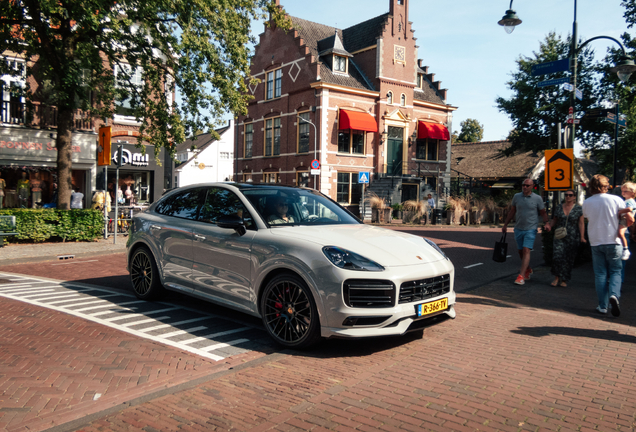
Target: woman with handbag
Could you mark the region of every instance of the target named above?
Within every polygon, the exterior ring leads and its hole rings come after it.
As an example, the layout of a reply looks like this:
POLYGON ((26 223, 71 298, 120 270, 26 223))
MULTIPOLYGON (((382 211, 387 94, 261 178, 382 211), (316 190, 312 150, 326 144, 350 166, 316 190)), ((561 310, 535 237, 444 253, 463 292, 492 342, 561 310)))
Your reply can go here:
POLYGON ((550 224, 554 231, 553 252, 552 267, 551 271, 555 278, 551 285, 554 286, 567 287, 567 283, 571 278, 571 273, 576 256, 580 243, 586 242, 585 237, 585 228, 582 207, 576 203, 576 196, 574 190, 569 190, 565 192, 565 202, 556 207, 553 219, 550 224))

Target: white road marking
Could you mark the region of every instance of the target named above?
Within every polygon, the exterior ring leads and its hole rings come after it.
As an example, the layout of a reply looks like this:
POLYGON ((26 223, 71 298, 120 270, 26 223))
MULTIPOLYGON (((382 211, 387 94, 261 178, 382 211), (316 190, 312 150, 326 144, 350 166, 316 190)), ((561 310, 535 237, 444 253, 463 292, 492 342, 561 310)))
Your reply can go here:
POLYGON ((472 265, 466 266, 463 268, 466 269, 478 266, 483 265, 483 263, 477 263, 472 265))
POLYGON ((248 326, 212 333, 202 337, 193 337, 184 341, 176 341, 168 338, 203 330, 211 326, 199 326, 184 330, 173 328, 178 325, 198 321, 209 320, 213 325, 217 322, 226 327, 231 320, 209 314, 205 315, 198 311, 161 302, 151 303, 136 299, 133 295, 125 293, 115 293, 109 289, 81 283, 61 282, 35 277, 19 277, 12 274, 0 273, 0 277, 19 282, 8 286, 0 283, 0 296, 8 298, 72 315, 146 339, 151 340, 216 361, 224 360, 228 355, 249 351, 244 348, 235 348, 230 354, 226 351, 215 353, 213 351, 251 341, 246 338, 223 342, 212 339, 235 333, 254 330, 248 326), (169 316, 150 317, 168 311, 187 312, 191 317, 193 313, 198 317, 164 325, 161 320, 169 319, 169 316), (165 308, 139 313, 136 306, 129 308, 124 306, 143 303, 149 307, 167 306, 165 308), (170 328, 174 330, 158 335, 151 335, 147 333, 160 328, 170 328), (103 298, 112 296, 132 300, 117 303, 103 298), (131 328, 143 323, 153 323, 157 324, 146 329, 137 329, 131 328), (192 343, 206 341, 212 344, 203 348, 192 347, 192 343), (143 318, 134 322, 120 322, 134 317, 143 318), (98 317, 111 314, 117 315, 108 319, 98 317), (46 302, 45 299, 53 300, 58 299, 60 301, 46 302), (87 291, 93 291, 86 296, 87 291), (95 313, 88 312, 97 309, 95 313), (70 298, 79 296, 83 298, 70 298))

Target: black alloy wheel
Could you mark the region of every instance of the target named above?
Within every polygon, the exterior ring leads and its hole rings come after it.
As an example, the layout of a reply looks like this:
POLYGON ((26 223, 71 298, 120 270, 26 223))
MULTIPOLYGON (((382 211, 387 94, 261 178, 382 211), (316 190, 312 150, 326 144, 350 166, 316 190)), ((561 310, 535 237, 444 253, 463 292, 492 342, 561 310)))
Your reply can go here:
POLYGON ((272 338, 279 344, 285 347, 298 349, 310 347, 320 339, 320 324, 317 309, 312 295, 305 283, 301 278, 293 274, 282 274, 271 280, 265 288, 261 300, 261 310, 264 326, 272 338))
POLYGON ((131 261, 131 268, 130 273, 133 289, 136 297, 145 300, 151 300, 159 297, 163 289, 159 279, 159 274, 153 257, 150 251, 143 246, 135 251, 131 261))

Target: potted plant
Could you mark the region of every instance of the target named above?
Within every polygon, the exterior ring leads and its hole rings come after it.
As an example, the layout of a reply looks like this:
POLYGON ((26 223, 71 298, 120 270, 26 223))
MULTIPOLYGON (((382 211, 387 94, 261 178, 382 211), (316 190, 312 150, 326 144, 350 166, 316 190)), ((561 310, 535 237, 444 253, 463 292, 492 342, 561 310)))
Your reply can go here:
POLYGON ((408 200, 403 203, 403 223, 412 223, 419 224, 426 220, 425 216, 427 213, 428 205, 425 201, 408 200))

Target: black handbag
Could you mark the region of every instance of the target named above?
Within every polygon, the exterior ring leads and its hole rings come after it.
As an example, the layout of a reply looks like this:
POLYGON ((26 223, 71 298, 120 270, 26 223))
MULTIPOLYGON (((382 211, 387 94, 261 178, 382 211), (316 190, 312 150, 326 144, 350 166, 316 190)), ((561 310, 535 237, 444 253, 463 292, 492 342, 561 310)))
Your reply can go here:
POLYGON ((496 242, 495 244, 493 256, 493 261, 502 263, 506 261, 507 253, 506 233, 503 233, 500 241, 496 242))

